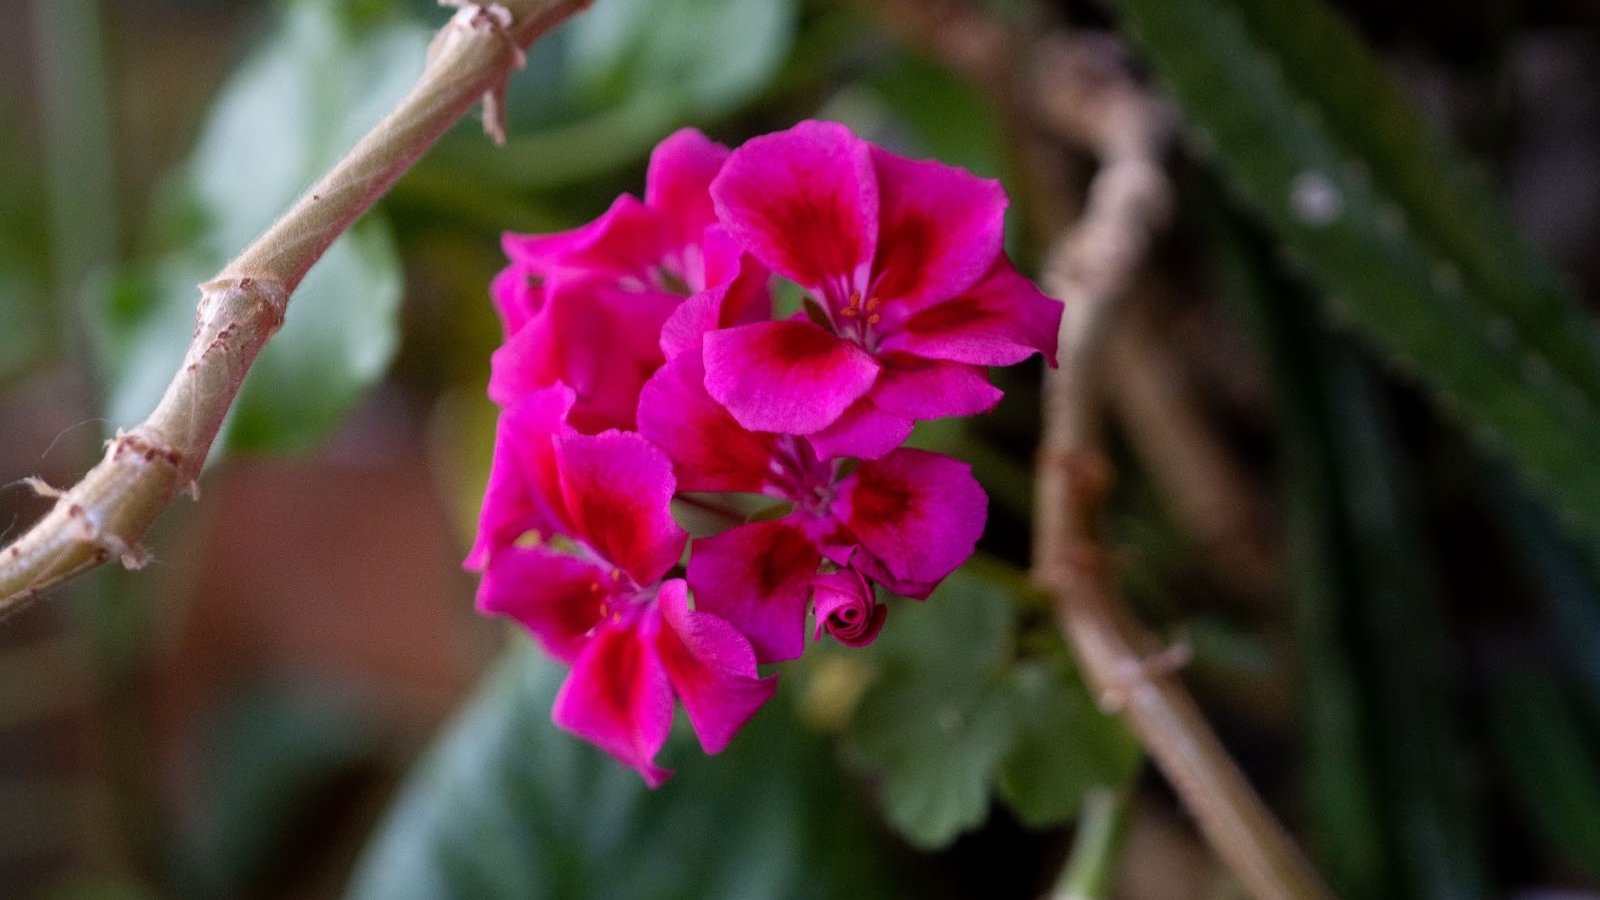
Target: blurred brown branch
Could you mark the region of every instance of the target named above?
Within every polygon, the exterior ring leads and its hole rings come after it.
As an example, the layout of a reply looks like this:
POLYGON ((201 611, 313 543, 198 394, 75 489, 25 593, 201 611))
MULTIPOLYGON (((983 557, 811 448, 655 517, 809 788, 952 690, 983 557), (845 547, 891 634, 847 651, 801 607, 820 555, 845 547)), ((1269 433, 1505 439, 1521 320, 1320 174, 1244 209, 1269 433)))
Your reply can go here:
POLYGON ((1035 580, 1054 596, 1058 622, 1106 707, 1122 713, 1179 793, 1217 852, 1252 893, 1260 898, 1324 898, 1329 892, 1234 764, 1173 672, 1187 655, 1184 648, 1164 647, 1132 618, 1120 597, 1098 523, 1114 477, 1100 443, 1101 392, 1120 397, 1139 451, 1181 519, 1219 559, 1241 561, 1248 569, 1238 580, 1256 587, 1271 579, 1271 561, 1252 530, 1227 523, 1251 522, 1238 507, 1243 477, 1214 434, 1171 384, 1170 358, 1144 354, 1154 343, 1147 328, 1113 339, 1111 329, 1154 236, 1169 220, 1172 190, 1160 163, 1174 123, 1168 110, 1129 75, 1118 45, 1108 38, 1029 27, 1027 36, 1012 33, 960 0, 894 0, 884 6, 886 18, 903 36, 990 91, 997 106, 1034 131, 1020 152, 1037 159, 1041 134, 1092 155, 1097 167, 1076 220, 1058 221, 1040 282, 1066 305, 1060 340, 1061 367, 1045 375, 1042 443, 1036 481, 1034 568, 1035 580), (1117 378, 1116 391, 1104 391, 1100 378, 1117 378), (1184 439, 1175 446, 1162 440, 1175 432, 1184 439))
MULTIPOLYGON (((1159 164, 1169 128, 1165 111, 1094 44, 1067 40, 1053 44, 1041 60, 1056 76, 1041 85, 1041 93, 1063 135, 1091 152, 1100 162, 1082 218, 1058 237, 1041 278, 1046 290, 1068 304, 1061 332, 1062 367, 1046 374, 1042 444, 1037 477, 1034 563, 1035 579, 1055 596, 1058 621, 1105 706, 1122 713, 1177 791, 1220 856, 1254 895, 1261 898, 1320 898, 1330 893, 1233 763, 1173 670, 1186 654, 1163 647, 1131 617, 1121 599, 1100 538, 1099 518, 1112 485, 1112 469, 1100 446, 1095 381, 1108 357, 1107 325, 1134 276, 1154 233, 1167 223, 1171 190, 1159 164)), ((1141 367, 1145 360, 1122 359, 1121 367, 1141 367)))

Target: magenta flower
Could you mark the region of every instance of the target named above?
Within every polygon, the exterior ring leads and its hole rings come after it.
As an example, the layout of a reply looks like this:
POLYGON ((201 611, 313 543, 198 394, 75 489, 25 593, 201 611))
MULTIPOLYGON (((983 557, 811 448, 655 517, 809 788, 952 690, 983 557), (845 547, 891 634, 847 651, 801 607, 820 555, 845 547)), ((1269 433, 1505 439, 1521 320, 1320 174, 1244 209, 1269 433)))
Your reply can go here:
POLYGON ((746 634, 762 662, 795 658, 803 652, 806 606, 821 559, 854 569, 896 593, 921 599, 972 553, 986 518, 987 498, 966 464, 926 451, 900 448, 847 472, 841 461, 821 460, 805 437, 747 431, 707 393, 699 354, 685 351, 665 365, 643 388, 638 418, 640 431, 671 458, 680 489, 689 491, 762 493, 791 505, 782 518, 740 525, 694 542, 686 574, 700 608, 716 614, 746 634))
POLYGON ((876 588, 921 600, 971 555, 984 526, 988 500, 966 463, 902 445, 917 420, 987 411, 1000 397, 984 370, 1042 353, 1052 365, 1062 309, 1014 270, 1000 248, 1005 198, 998 184, 937 163, 908 160, 861 141, 841 125, 808 122, 731 151, 688 129, 665 140, 652 155, 644 201, 624 196, 593 224, 557 235, 505 237, 509 265, 491 285, 507 338, 494 357, 490 396, 503 407, 477 538, 466 564, 483 572, 478 608, 517 620, 546 650, 572 667, 552 710, 553 719, 659 784, 669 774, 655 763, 680 701, 706 753, 717 753, 775 691, 757 664, 795 658, 805 650, 807 611, 815 615, 811 636, 862 647, 877 638, 888 615, 876 588), (762 494, 772 508, 692 543, 670 513, 678 492, 762 494), (809 290, 805 313, 774 322, 768 280, 774 270, 809 290))
POLYGON ((821 456, 879 456, 903 442, 915 420, 981 412, 995 405, 1001 393, 988 382, 983 366, 1013 364, 1038 351, 1052 360, 1062 307, 1014 271, 1001 250, 1005 198, 999 184, 935 162, 907 160, 861 140, 840 124, 806 121, 786 131, 753 139, 732 153, 710 186, 718 216, 727 231, 760 261, 813 293, 811 317, 749 323, 708 332, 703 343, 707 390, 748 430, 806 435, 821 456))
POLYGON ((490 290, 506 328, 507 341, 493 356, 489 395, 505 406, 529 392, 562 382, 577 391, 570 424, 585 433, 631 427, 641 385, 663 361, 660 346, 663 325, 686 297, 712 287, 733 295, 747 322, 768 315, 765 269, 748 257, 717 222, 709 194, 710 183, 728 157, 728 149, 687 128, 662 141, 651 157, 644 202, 624 194, 598 220, 572 231, 545 236, 506 234, 502 244, 511 263, 493 282, 490 290))
POLYGON ((558 725, 589 740, 637 771, 654 787, 669 775, 653 761, 671 731, 675 696, 681 701, 706 753, 716 753, 774 692, 776 679, 759 677, 750 641, 716 615, 691 608, 683 579, 663 579, 680 558, 688 536, 671 517, 669 506, 675 487, 669 460, 639 434, 611 431, 593 435, 580 434, 565 422, 576 398, 572 390, 558 386, 529 393, 503 411, 477 540, 467 565, 484 571, 477 602, 482 612, 508 616, 522 624, 550 653, 573 666, 554 703, 553 718, 558 725))

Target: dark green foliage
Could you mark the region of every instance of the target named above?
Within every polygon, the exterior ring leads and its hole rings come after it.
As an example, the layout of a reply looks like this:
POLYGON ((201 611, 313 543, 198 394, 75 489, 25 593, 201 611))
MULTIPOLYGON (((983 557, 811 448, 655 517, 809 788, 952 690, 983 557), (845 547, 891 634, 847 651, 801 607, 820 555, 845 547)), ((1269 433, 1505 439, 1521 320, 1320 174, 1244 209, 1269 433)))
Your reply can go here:
POLYGON ((549 708, 566 670, 519 638, 497 672, 413 776, 358 872, 349 896, 355 900, 537 898, 661 900, 757 900, 761 898, 871 898, 909 895, 895 888, 894 854, 869 822, 852 783, 837 771, 826 743, 800 726, 784 695, 760 713, 721 756, 705 757, 682 728, 663 756, 677 774, 658 791, 648 789, 638 775, 549 723, 549 708))
POLYGON ((1513 460, 1546 501, 1561 509, 1596 558, 1600 558, 1600 466, 1594 465, 1594 448, 1600 445, 1600 351, 1594 328, 1549 272, 1525 250, 1501 212, 1467 170, 1435 139, 1341 22, 1316 0, 1117 0, 1126 25, 1182 108, 1193 145, 1271 231, 1289 261, 1327 294, 1329 311, 1357 327, 1400 367, 1433 391, 1451 415, 1491 448, 1513 460))
POLYGON ((1019 659, 1016 647, 1018 600, 999 566, 987 563, 956 573, 924 603, 901 602, 893 611, 882 638, 860 656, 877 673, 845 732, 845 745, 867 774, 881 777, 880 803, 889 822, 916 846, 939 847, 984 822, 996 790, 1025 822, 1040 828, 1073 819, 1088 787, 1124 785, 1135 774, 1141 755, 1121 723, 1096 709, 1056 638, 1048 655, 1019 659))

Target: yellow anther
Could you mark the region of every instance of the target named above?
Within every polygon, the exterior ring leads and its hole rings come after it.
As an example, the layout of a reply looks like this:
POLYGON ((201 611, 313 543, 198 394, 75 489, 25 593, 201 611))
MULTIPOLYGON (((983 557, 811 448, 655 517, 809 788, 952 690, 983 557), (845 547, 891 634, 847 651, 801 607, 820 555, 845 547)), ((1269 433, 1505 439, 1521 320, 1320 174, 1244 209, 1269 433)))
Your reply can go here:
POLYGON ((854 306, 849 306, 841 311, 841 313, 844 317, 851 318, 855 317, 859 314, 858 309, 854 306))
POLYGON ((882 317, 877 313, 872 313, 866 320, 869 325, 874 325, 880 322, 882 317))
POLYGON ((870 313, 876 311, 881 306, 881 302, 879 298, 874 297, 867 300, 865 306, 866 311, 870 313))
POLYGON ((612 581, 622 581, 622 573, 620 568, 613 567, 610 571, 609 575, 612 581))

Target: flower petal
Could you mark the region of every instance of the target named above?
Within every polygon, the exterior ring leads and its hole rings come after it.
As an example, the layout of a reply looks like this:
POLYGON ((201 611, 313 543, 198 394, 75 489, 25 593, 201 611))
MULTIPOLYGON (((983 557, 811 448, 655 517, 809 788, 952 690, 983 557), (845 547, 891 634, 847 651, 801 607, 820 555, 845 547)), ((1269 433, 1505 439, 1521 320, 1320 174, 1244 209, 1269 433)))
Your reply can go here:
POLYGON ((549 532, 565 530, 567 525, 559 500, 557 465, 552 440, 569 430, 564 421, 575 397, 570 389, 558 385, 529 393, 501 412, 497 425, 493 459, 480 515, 478 534, 465 564, 471 570, 483 570, 495 553, 512 545, 520 535, 532 529, 549 532))
POLYGON ((775 694, 776 677, 759 678, 755 656, 748 641, 732 626, 713 615, 689 609, 684 581, 676 579, 663 583, 658 598, 660 614, 666 625, 657 632, 655 648, 672 686, 681 700, 705 752, 715 754, 724 749, 737 731, 775 694))
POLYGON ((704 357, 707 391, 747 429, 803 435, 823 428, 837 419, 855 400, 867 392, 878 375, 878 363, 862 349, 808 322, 785 321, 750 324, 713 332, 705 336, 704 357))
POLYGON ((667 360, 691 349, 699 356, 705 334, 715 330, 770 320, 772 313, 772 299, 768 286, 769 274, 766 269, 746 254, 739 272, 730 279, 693 295, 678 306, 662 326, 660 333, 660 349, 667 360))
POLYGON ((990 270, 1001 251, 1006 197, 999 183, 938 162, 911 160, 872 146, 871 156, 879 189, 880 229, 870 294, 888 304, 903 304, 912 310, 958 295, 974 285, 990 270))
POLYGON ((525 627, 550 654, 570 664, 589 642, 589 632, 604 620, 606 591, 614 586, 607 573, 592 562, 542 547, 513 547, 495 555, 485 572, 477 593, 477 608, 481 613, 511 617, 525 627))
POLYGON ((949 416, 967 416, 989 411, 1004 394, 991 384, 984 368, 940 360, 927 360, 905 354, 885 354, 879 357, 883 365, 882 373, 867 398, 882 409, 918 420, 934 419, 949 416))
POLYGON ((880 457, 904 443, 912 432, 914 423, 909 417, 886 410, 874 402, 875 389, 856 401, 831 425, 806 437, 819 459, 825 460, 847 457, 867 459, 880 457))
POLYGON ((734 151, 710 188, 720 220, 738 240, 766 265, 807 287, 827 293, 833 302, 844 303, 852 292, 864 289, 876 245, 878 229, 878 195, 868 144, 837 123, 807 121, 782 132, 751 139, 734 151))
POLYGON ((490 289, 491 298, 502 320, 505 335, 509 337, 519 332, 539 310, 543 302, 542 278, 525 267, 513 265, 500 271, 491 282, 490 289))
POLYGON ((747 289, 758 296, 737 305, 741 308, 764 297, 768 306, 766 314, 747 319, 739 319, 740 323, 771 318, 769 282, 771 278, 771 271, 753 256, 719 223, 706 228, 699 243, 701 266, 700 280, 702 288, 725 284, 736 277, 743 276, 749 281, 747 289))
POLYGON ((609 431, 596 435, 572 434, 556 438, 555 443, 560 462, 561 490, 574 537, 584 542, 607 562, 622 569, 640 586, 654 583, 679 560, 688 537, 669 512, 675 485, 670 462, 665 454, 638 433, 609 431))
POLYGON ((982 365, 1011 365, 1037 352, 1043 354, 1051 366, 1056 365, 1056 352, 1063 303, 1040 292, 1032 282, 1020 274, 1003 256, 985 278, 973 288, 954 299, 925 308, 902 323, 880 345, 882 349, 900 351, 928 358, 982 365))
POLYGON ((655 634, 660 628, 659 616, 651 609, 629 622, 603 625, 579 656, 555 699, 551 717, 557 725, 597 745, 624 764, 636 769, 651 787, 659 786, 672 773, 655 765, 653 760, 669 736, 673 715, 672 693, 665 669, 655 647, 655 634))
POLYGON ((547 275, 563 272, 605 276, 609 279, 634 279, 637 287, 652 283, 660 266, 679 247, 663 216, 630 195, 622 195, 596 220, 573 231, 547 236, 504 235, 501 245, 513 262, 547 275))
POLYGON ((697 539, 692 546, 687 575, 695 594, 697 607, 724 619, 748 638, 761 662, 772 662, 796 658, 803 652, 806 603, 810 584, 820 562, 820 555, 806 534, 794 525, 780 520, 741 525, 714 537, 697 539))
POLYGON ((593 242, 596 234, 602 227, 600 219, 574 229, 562 232, 541 235, 504 232, 501 237, 502 250, 513 265, 538 274, 546 274, 560 268, 561 259, 570 252, 593 242))
POLYGON ((491 356, 490 398, 504 405, 522 394, 558 382, 571 386, 578 397, 568 421, 580 432, 593 433, 610 428, 633 428, 640 388, 663 360, 659 346, 662 325, 682 301, 677 296, 655 291, 629 291, 593 278, 549 281, 541 310, 491 356))
POLYGON ((988 499, 965 463, 928 451, 900 448, 878 460, 865 460, 841 484, 831 512, 860 547, 851 562, 869 577, 906 596, 922 597, 971 555, 983 530, 988 499))
POLYGON ((770 477, 777 435, 746 430, 706 392, 704 370, 698 350, 683 353, 663 367, 645 385, 641 393, 637 419, 639 431, 671 458, 678 490, 716 492, 760 492, 770 477))
POLYGON ((730 154, 728 148, 711 140, 696 129, 684 128, 664 139, 651 154, 646 180, 645 204, 663 215, 674 231, 677 241, 682 244, 698 241, 706 228, 716 221, 709 186, 730 154))
POLYGON ((871 586, 862 575, 853 569, 847 569, 818 576, 812 581, 815 614, 813 640, 819 640, 825 631, 842 644, 851 647, 862 647, 871 644, 881 631, 887 615, 887 606, 876 603, 871 586))

